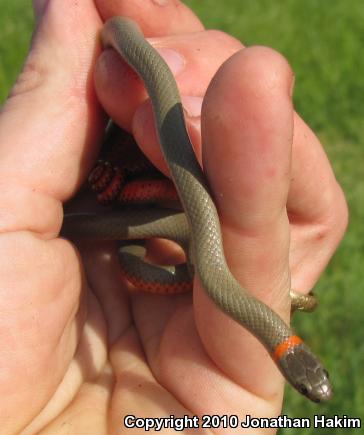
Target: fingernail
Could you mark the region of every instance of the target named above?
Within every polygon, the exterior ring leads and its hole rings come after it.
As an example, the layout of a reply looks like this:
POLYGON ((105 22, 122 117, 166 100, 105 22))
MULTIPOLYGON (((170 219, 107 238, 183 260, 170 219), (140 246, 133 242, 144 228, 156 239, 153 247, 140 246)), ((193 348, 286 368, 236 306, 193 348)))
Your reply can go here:
POLYGON ((180 73, 184 68, 186 63, 185 58, 179 53, 174 50, 167 48, 157 48, 157 50, 166 62, 170 68, 173 74, 176 75, 180 73))
POLYGON ((200 118, 203 99, 202 97, 190 96, 184 96, 183 95, 182 100, 183 107, 189 117, 194 118, 199 116, 200 118))

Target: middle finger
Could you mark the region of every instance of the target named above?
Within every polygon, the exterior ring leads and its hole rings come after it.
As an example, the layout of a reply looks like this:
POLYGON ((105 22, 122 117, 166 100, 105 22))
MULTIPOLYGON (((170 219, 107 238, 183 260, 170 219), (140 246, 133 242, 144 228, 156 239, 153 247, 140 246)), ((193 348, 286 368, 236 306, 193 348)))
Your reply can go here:
MULTIPOLYGON (((192 138, 197 155, 200 155, 199 115, 203 97, 212 78, 223 62, 243 47, 239 41, 223 32, 215 31, 204 31, 181 35, 175 35, 162 38, 153 38, 149 40, 171 67, 176 79, 187 115, 187 121, 196 134, 192 130, 192 138)), ((155 132, 152 111, 143 84, 114 50, 107 50, 100 56, 95 73, 95 79, 97 94, 104 108, 119 125, 128 131, 132 131, 140 146, 151 161, 160 169, 167 172, 160 150, 155 132)))

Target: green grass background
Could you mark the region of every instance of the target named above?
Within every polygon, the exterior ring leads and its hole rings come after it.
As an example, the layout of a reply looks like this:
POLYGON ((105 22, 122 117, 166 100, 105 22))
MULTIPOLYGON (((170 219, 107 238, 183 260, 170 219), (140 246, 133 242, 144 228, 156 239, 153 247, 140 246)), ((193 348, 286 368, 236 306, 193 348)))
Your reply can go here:
MULTIPOLYGON (((294 322, 296 328, 322 357, 330 371, 336 394, 329 404, 313 405, 288 388, 283 412, 292 417, 309 417, 316 414, 359 416, 364 420, 364 294, 364 141, 363 137, 364 123, 364 6, 362 0, 281 0, 277 2, 270 0, 186 0, 187 4, 196 12, 207 27, 221 29, 234 35, 248 45, 261 44, 273 47, 285 55, 293 67, 296 76, 295 97, 296 109, 318 134, 323 143, 348 200, 350 209, 350 223, 346 237, 316 288, 321 304, 318 311, 312 316, 297 315, 294 322)), ((0 0, 0 104, 4 101, 11 85, 20 69, 28 48, 33 22, 29 0, 0 0)), ((322 429, 280 430, 280 435, 295 433, 313 434, 330 433, 363 433, 364 429, 357 431, 350 429, 322 429)))

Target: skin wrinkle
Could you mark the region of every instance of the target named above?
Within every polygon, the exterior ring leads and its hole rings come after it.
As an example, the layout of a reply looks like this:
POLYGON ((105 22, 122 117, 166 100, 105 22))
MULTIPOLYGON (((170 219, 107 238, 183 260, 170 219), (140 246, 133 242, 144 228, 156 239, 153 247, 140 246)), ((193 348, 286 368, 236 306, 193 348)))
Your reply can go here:
POLYGON ((10 193, 6 188, 12 178, 7 176, 2 183, 0 178, 0 196, 3 207, 0 211, 0 234, 23 230, 32 232, 34 236, 47 240, 53 239, 59 232, 62 222, 63 215, 61 204, 57 201, 44 195, 42 192, 37 192, 27 186, 23 186, 19 184, 19 179, 17 179, 17 186, 14 182, 14 191, 10 193), (38 216, 42 213, 42 220, 36 219, 32 222, 29 222, 21 211, 25 208, 34 211, 34 216, 38 216), (47 204, 46 211, 43 210, 43 204, 47 204), (57 212, 54 212, 55 208, 58 208, 57 212), (57 213, 57 217, 55 220, 55 213, 57 213))
MULTIPOLYGON (((284 264, 288 262, 288 254, 285 262, 281 262, 278 256, 278 262, 273 253, 268 259, 264 251, 252 258, 250 252, 257 252, 264 241, 269 240, 270 237, 265 234, 247 235, 246 231, 228 226, 226 226, 223 234, 224 240, 228 244, 237 238, 243 236, 246 241, 244 249, 235 248, 227 252, 227 261, 232 271, 245 288, 249 289, 256 287, 255 293, 257 297, 272 307, 287 321, 287 307, 290 301, 287 292, 290 288, 290 274, 284 264), (249 273, 251 263, 257 264, 262 276, 269 277, 269 293, 263 285, 257 286, 257 278, 255 272, 249 273), (272 274, 271 267, 271 263, 278 263, 272 274)), ((289 240, 286 241, 288 251, 289 240)), ((273 244, 275 242, 269 241, 273 244)))

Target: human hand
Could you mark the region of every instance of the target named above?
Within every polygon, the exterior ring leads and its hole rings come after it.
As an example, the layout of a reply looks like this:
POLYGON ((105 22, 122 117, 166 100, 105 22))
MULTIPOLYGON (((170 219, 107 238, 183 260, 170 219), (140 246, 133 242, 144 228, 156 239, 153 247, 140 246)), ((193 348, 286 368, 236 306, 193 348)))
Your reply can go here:
MULTIPOLYGON (((292 74, 285 60, 272 50, 260 47, 242 50, 239 42, 221 32, 205 32, 196 18, 180 4, 158 6, 157 2, 143 3, 142 11, 138 1, 96 2, 98 14, 92 2, 79 6, 51 0, 40 22, 25 69, 0 117, 0 135, 2 144, 3 206, 2 266, 3 286, 3 329, 8 332, 2 339, 4 377, 0 384, 1 392, 9 398, 3 409, 2 427, 11 433, 30 423, 27 434, 54 418, 48 428, 51 432, 64 425, 81 432, 123 431, 122 418, 125 414, 152 417, 191 414, 248 414, 267 417, 279 414, 283 388, 282 378, 261 345, 245 331, 221 314, 196 285, 193 304, 190 296, 163 298, 151 295, 129 294, 122 287, 113 244, 80 246, 81 258, 70 243, 57 238, 62 218, 61 204, 72 196, 91 168, 105 122, 93 91, 93 84, 89 74, 98 53, 97 32, 103 20, 113 15, 128 15, 138 21, 147 36, 159 36, 153 42, 170 61, 172 54, 164 48, 174 48, 184 57, 183 68, 176 76, 188 112, 187 119, 197 153, 201 156, 199 105, 213 74, 229 56, 236 53, 217 73, 206 95, 202 113, 203 163, 220 212, 226 254, 232 271, 244 286, 288 320, 289 313, 288 292, 292 273, 292 288, 306 293, 315 283, 343 234, 347 218, 344 198, 317 139, 293 111, 290 97, 292 74), (61 16, 59 11, 68 6, 68 16, 61 16)), ((142 87, 116 54, 107 50, 96 64, 95 80, 98 97, 110 116, 134 133, 144 151, 159 168, 165 169, 155 137, 151 112, 142 87)))

